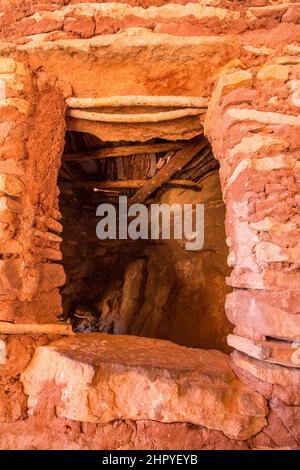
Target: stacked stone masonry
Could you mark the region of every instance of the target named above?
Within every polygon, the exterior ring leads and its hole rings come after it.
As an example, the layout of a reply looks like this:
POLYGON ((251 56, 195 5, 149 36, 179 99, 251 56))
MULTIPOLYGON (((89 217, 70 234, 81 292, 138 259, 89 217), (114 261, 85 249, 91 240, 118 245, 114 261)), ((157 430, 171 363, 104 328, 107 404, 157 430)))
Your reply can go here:
POLYGON ((300 373, 297 349, 300 332, 299 308, 300 292, 299 263, 300 233, 299 203, 300 197, 299 122, 299 70, 298 66, 279 65, 274 62, 257 69, 245 70, 243 65, 228 70, 218 78, 212 98, 207 120, 207 131, 212 143, 214 154, 221 162, 220 175, 227 212, 226 221, 227 242, 229 249, 228 264, 234 268, 228 282, 233 288, 233 292, 227 296, 226 305, 227 316, 235 326, 234 335, 230 335, 229 343, 240 351, 232 353, 232 365, 238 376, 270 399, 270 407, 287 428, 295 440, 299 443, 299 383, 300 373))
POLYGON ((57 288, 64 283, 64 274, 61 266, 54 263, 61 259, 60 246, 61 238, 58 234, 62 228, 56 219, 59 218, 56 181, 60 155, 64 139, 64 102, 58 91, 49 88, 42 93, 37 87, 30 70, 26 65, 11 58, 0 58, 0 79, 2 98, 0 102, 1 138, 0 159, 0 188, 1 194, 0 211, 1 223, 0 228, 1 310, 0 317, 1 321, 12 321, 21 323, 48 322, 54 321, 61 310, 60 296, 57 288), (44 102, 52 102, 52 113, 48 113, 44 106, 44 102), (57 138, 51 142, 54 129, 57 138))
MULTIPOLYGON (((108 423, 70 418, 61 408, 62 390, 71 384, 55 382, 55 374, 29 387, 25 377, 35 377, 32 359, 37 348, 35 359, 56 353, 57 343, 48 348, 48 343, 60 338, 52 335, 2 335, 0 339, 1 400, 0 405, 0 448, 148 448, 150 441, 153 448, 224 448, 228 449, 273 448, 300 449, 300 365, 297 343, 300 338, 300 116, 300 4, 296 2, 236 2, 212 0, 170 4, 164 1, 107 2, 45 1, 14 2, 14 9, 1 2, 0 117, 0 321, 43 324, 55 322, 62 309, 59 288, 66 280, 60 261, 61 226, 58 205, 57 176, 64 145, 66 99, 85 84, 67 82, 67 72, 59 75, 56 58, 94 52, 97 46, 109 49, 114 36, 129 49, 131 42, 139 41, 141 60, 161 60, 155 48, 160 40, 176 54, 176 59, 187 72, 178 71, 171 61, 145 85, 131 63, 130 81, 121 76, 117 84, 101 85, 107 95, 110 86, 121 87, 123 94, 133 94, 136 85, 141 94, 169 94, 194 95, 201 92, 210 102, 205 121, 205 130, 221 167, 220 174, 227 211, 226 228, 229 253, 228 263, 233 269, 228 283, 233 289, 226 302, 226 313, 235 328, 227 341, 235 349, 230 360, 233 376, 224 361, 227 381, 243 392, 237 416, 244 414, 255 426, 242 435, 237 427, 230 433, 220 426, 215 429, 210 421, 191 425, 181 422, 168 424, 157 421, 120 418, 108 423), (184 46, 194 52, 197 59, 207 63, 196 84, 187 61, 178 54, 184 46), (36 402, 27 399, 37 384, 42 388, 36 402), (50 434, 44 423, 51 425, 50 434)), ((110 61, 117 63, 123 52, 116 47, 110 61)), ((90 82, 102 81, 98 73, 90 82)), ((63 353, 60 365, 68 362, 63 353)))
POLYGON ((144 28, 155 33, 165 33, 173 35, 207 36, 231 33, 243 34, 255 29, 276 28, 283 32, 289 31, 291 35, 299 36, 299 26, 300 6, 299 2, 272 1, 258 2, 248 2, 244 5, 237 1, 225 0, 180 0, 172 3, 162 0, 146 1, 142 2, 133 0, 118 2, 102 2, 76 1, 56 2, 52 0, 42 2, 33 2, 29 0, 22 4, 21 8, 5 9, 0 21, 1 29, 1 35, 4 39, 12 38, 23 43, 34 39, 50 40, 80 38, 86 39, 94 36, 118 33, 130 28, 144 28))

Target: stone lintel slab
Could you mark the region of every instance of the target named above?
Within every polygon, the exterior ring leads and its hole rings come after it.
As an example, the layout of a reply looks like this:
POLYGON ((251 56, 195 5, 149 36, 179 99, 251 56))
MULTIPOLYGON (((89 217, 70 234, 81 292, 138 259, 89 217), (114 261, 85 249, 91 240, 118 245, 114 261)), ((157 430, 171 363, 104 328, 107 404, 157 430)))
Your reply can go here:
POLYGON ((12 55, 29 64, 33 71, 39 70, 42 65, 44 73, 58 78, 57 86, 61 86, 64 90, 72 87, 75 97, 101 97, 119 95, 174 95, 207 97, 208 83, 213 75, 230 60, 239 57, 241 53, 241 47, 234 36, 174 36, 167 34, 154 33, 144 28, 132 28, 122 33, 97 36, 90 39, 67 39, 49 40, 43 36, 33 37, 24 45, 17 45, 10 43, 0 43, 0 54, 5 56, 12 55))
POLYGON ((179 422, 191 423, 224 432, 227 436, 237 439, 246 439, 260 431, 266 424, 266 403, 261 395, 252 391, 238 380, 230 368, 228 357, 219 351, 187 348, 165 341, 131 336, 96 334, 79 334, 74 337, 64 338, 38 348, 32 361, 21 377, 25 392, 29 396, 28 403, 30 410, 41 400, 46 400, 41 395, 47 384, 54 383, 61 389, 61 398, 55 405, 58 416, 78 421, 99 423, 126 419, 159 421, 164 423, 179 422))

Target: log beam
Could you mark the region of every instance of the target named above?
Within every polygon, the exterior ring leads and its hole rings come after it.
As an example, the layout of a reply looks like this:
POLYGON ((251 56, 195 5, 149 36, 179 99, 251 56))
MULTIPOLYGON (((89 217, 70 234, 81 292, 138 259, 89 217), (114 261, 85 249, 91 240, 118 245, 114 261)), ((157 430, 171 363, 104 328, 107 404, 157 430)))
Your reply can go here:
POLYGON ((33 335, 37 334, 58 335, 74 335, 71 325, 67 323, 62 323, 40 324, 22 324, 0 321, 0 334, 7 335, 19 335, 28 334, 33 335))
POLYGON ((67 154, 63 155, 62 160, 63 162, 76 161, 80 162, 84 161, 120 157, 124 157, 143 154, 158 153, 162 153, 171 151, 178 150, 184 146, 184 142, 169 142, 158 144, 142 144, 117 147, 104 148, 99 150, 83 153, 67 154))
MULTIPOLYGON (((122 181, 80 181, 72 183, 65 183, 73 187, 83 188, 88 189, 93 189, 101 191, 109 189, 116 189, 120 190, 125 189, 137 189, 146 187, 151 180, 126 180, 122 181)), ((162 184, 163 186, 174 187, 183 187, 189 189, 197 190, 201 190, 201 186, 197 183, 187 180, 176 179, 167 181, 162 184)))
POLYGON ((83 109, 87 108, 106 107, 120 107, 139 106, 162 107, 185 107, 208 108, 209 100, 208 98, 193 96, 195 97, 183 96, 146 96, 130 95, 128 96, 118 96, 95 98, 80 98, 72 97, 67 99, 66 102, 69 108, 79 108, 83 109))

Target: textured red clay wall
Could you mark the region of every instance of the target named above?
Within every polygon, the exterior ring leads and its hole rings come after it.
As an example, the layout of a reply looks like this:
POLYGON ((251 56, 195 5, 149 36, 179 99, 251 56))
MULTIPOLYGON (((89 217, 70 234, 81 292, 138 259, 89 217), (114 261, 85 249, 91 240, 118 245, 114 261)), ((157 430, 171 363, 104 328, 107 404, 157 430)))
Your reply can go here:
POLYGON ((7 58, 0 58, 0 76, 7 97, 1 102, 0 114, 1 128, 0 167, 1 210, 0 241, 1 258, 0 262, 1 276, 0 290, 1 294, 1 305, 0 320, 20 322, 44 322, 55 321, 61 310, 60 296, 57 288, 64 283, 64 274, 61 266, 47 262, 61 259, 60 246, 61 239, 57 234, 62 228, 56 220, 58 216, 58 196, 56 180, 64 143, 65 124, 64 113, 64 102, 58 91, 49 87, 40 90, 34 80, 29 69, 22 63, 7 58))

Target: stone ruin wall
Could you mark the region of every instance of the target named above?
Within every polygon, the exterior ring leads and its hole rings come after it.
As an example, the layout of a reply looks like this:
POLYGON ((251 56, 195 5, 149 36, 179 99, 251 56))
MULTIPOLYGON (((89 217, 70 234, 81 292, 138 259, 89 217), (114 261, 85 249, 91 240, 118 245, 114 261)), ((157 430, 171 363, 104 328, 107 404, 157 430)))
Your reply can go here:
MULTIPOLYGON (((158 1, 150 12, 133 3, 76 6, 73 2, 17 2, 14 11, 5 9, 1 18, 2 56, 0 63, 1 79, 6 82, 8 94, 0 109, 1 149, 0 176, 1 202, 0 248, 1 254, 1 320, 23 323, 51 323, 62 308, 58 288, 64 284, 64 273, 57 261, 61 260, 58 197, 56 182, 64 142, 65 124, 65 98, 73 92, 66 77, 55 77, 59 67, 57 59, 68 42, 119 33, 124 40, 132 32, 148 41, 167 33, 182 47, 193 35, 215 44, 206 69, 201 72, 201 91, 210 101, 204 124, 216 158, 220 161, 223 196, 226 206, 226 232, 229 251, 228 263, 233 269, 228 282, 233 289, 226 302, 226 312, 235 329, 230 344, 236 349, 231 356, 232 369, 241 381, 264 397, 268 404, 266 424, 247 439, 230 439, 221 431, 181 423, 167 424, 150 421, 118 421, 106 424, 83 423, 58 417, 49 403, 40 402, 28 417, 27 401, 19 376, 29 364, 36 347, 58 337, 53 335, 1 336, 1 345, 7 357, 1 366, 0 443, 1 448, 56 448, 131 448, 166 447, 244 449, 261 447, 300 448, 300 370, 289 363, 292 352, 291 342, 300 338, 299 306, 300 286, 299 196, 300 165, 299 161, 300 25, 300 6, 295 2, 234 2, 216 1, 170 4, 158 1), (49 50, 55 46, 56 41, 60 41, 54 60, 49 50), (44 54, 30 54, 36 43, 44 54), (166 433, 173 437, 164 442, 166 433), (44 62, 46 72, 39 69, 44 62), (279 344, 271 339, 285 340, 279 344)), ((150 82, 136 83, 145 94, 164 94, 163 86, 159 91, 159 82, 171 72, 168 68, 150 82)), ((167 78, 171 92, 195 95, 192 80, 184 85, 185 76, 178 74, 175 83, 167 78)), ((129 81, 123 87, 133 93, 136 84, 129 81)), ((100 85, 109 94, 109 88, 101 80, 100 85)), ((77 93, 83 86, 83 80, 77 84, 77 93)), ((45 395, 52 386, 45 384, 45 395)))

